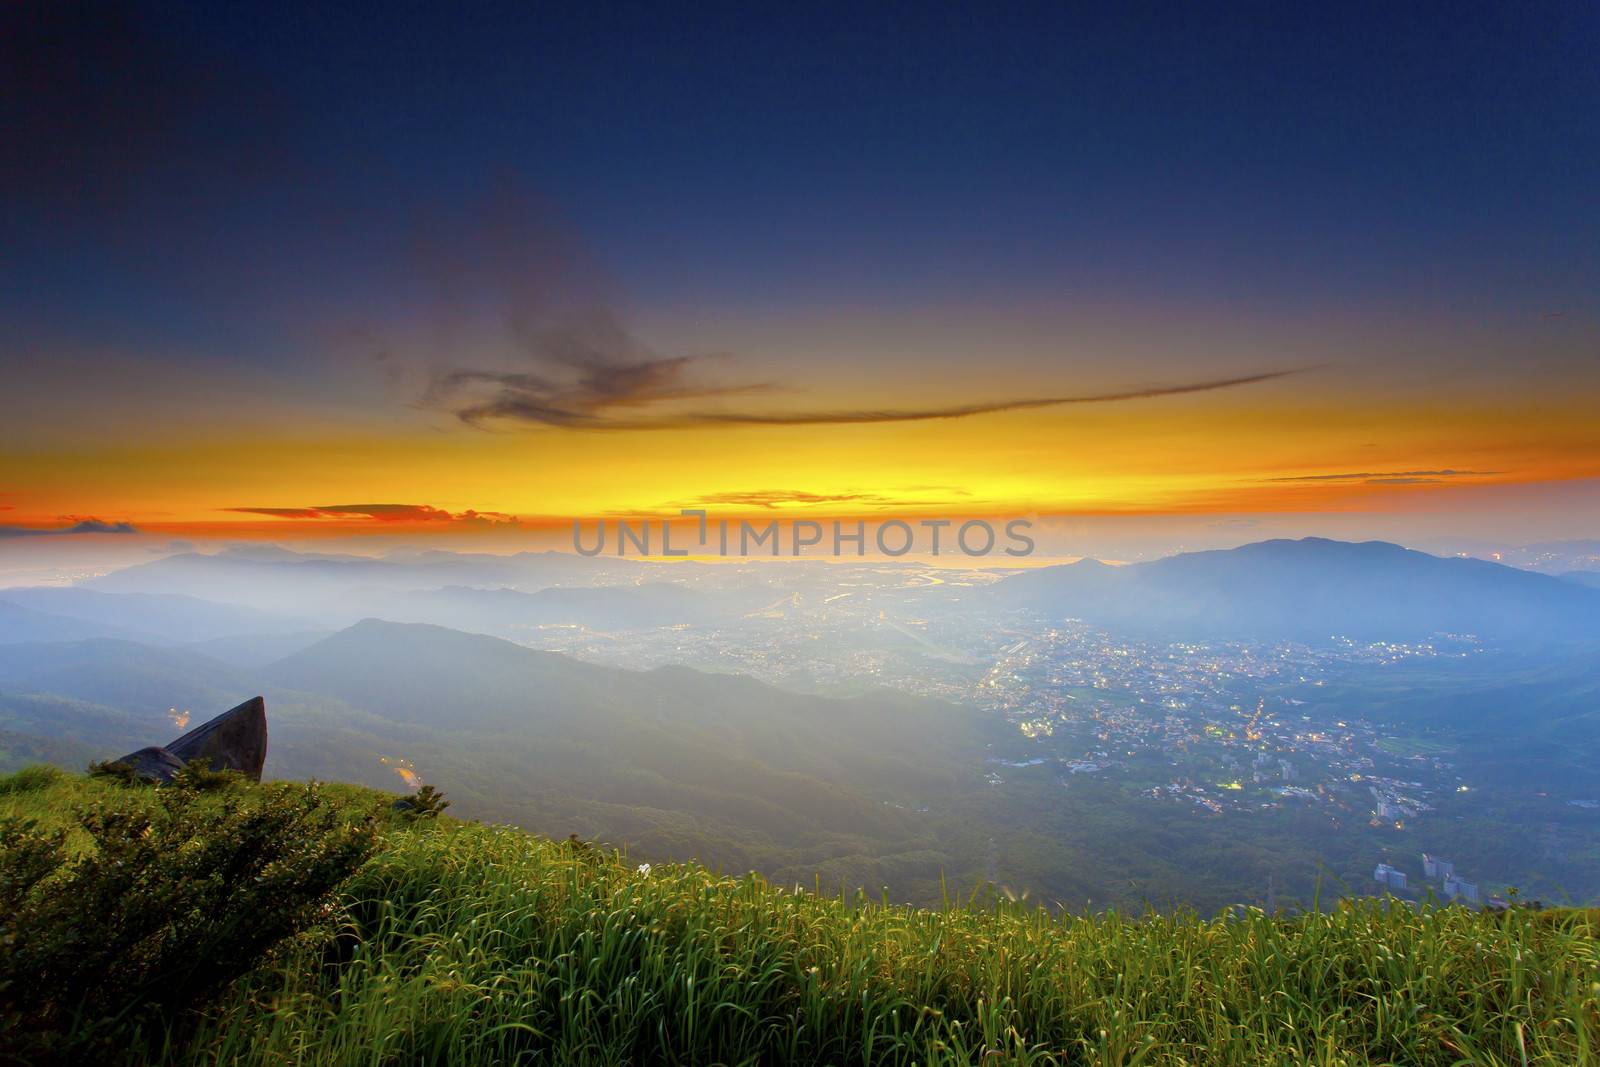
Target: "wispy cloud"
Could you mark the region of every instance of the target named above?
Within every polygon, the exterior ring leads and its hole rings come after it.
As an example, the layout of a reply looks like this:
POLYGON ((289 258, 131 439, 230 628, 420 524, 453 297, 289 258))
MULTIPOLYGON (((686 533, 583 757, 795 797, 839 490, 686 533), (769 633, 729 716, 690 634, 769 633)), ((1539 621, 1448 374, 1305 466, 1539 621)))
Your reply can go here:
POLYGON ((763 382, 716 380, 713 366, 729 357, 719 352, 662 353, 638 337, 616 309, 618 298, 602 269, 543 199, 512 180, 498 183, 484 198, 441 210, 413 244, 409 273, 423 295, 418 302, 424 330, 395 332, 376 325, 361 332, 361 340, 388 381, 403 382, 418 362, 425 371, 419 406, 449 412, 470 425, 506 422, 573 428, 604 428, 614 421, 642 418, 644 410, 768 392, 775 387, 763 382))
POLYGON ((1391 477, 1368 478, 1362 483, 1370 485, 1404 485, 1427 484, 1441 484, 1447 480, 1446 478, 1413 476, 1399 476, 1391 477))
MULTIPOLYGON (((498 186, 485 200, 445 212, 415 249, 427 325, 420 359, 427 369, 420 407, 448 412, 472 426, 513 425, 595 431, 664 430, 692 427, 810 426, 947 420, 1068 405, 1127 402, 1249 386, 1304 372, 1307 367, 1085 392, 1046 392, 1042 389, 985 400, 911 407, 865 406, 822 408, 799 406, 784 384, 763 373, 739 374, 733 354, 719 351, 669 353, 648 344, 627 324, 611 285, 578 238, 555 219, 542 199, 513 183, 498 186)), ((388 374, 406 360, 396 360, 380 329, 373 334, 377 360, 388 374)))
POLYGON ((251 514, 284 519, 321 521, 334 520, 368 520, 381 523, 447 523, 502 526, 516 524, 518 520, 513 516, 499 513, 470 510, 453 512, 428 505, 381 503, 376 504, 348 504, 301 507, 232 507, 221 509, 228 512, 251 514))
POLYGON ((881 494, 862 492, 818 493, 796 490, 751 490, 706 494, 672 506, 752 506, 772 509, 782 506, 836 503, 887 503, 891 499, 881 494))
POLYGON ((1452 479, 1494 476, 1505 472, 1489 470, 1460 470, 1448 469, 1375 472, 1349 472, 1313 475, 1269 477, 1269 482, 1290 483, 1348 483, 1409 485, 1438 483, 1452 479))
POLYGON ((477 425, 501 419, 568 428, 611 428, 613 423, 648 421, 636 414, 649 407, 719 398, 748 396, 773 391, 771 383, 719 383, 695 379, 695 372, 723 356, 712 354, 661 356, 631 336, 610 312, 596 310, 557 326, 543 328, 525 337, 530 359, 538 366, 538 372, 453 369, 436 374, 423 401, 426 406, 446 406, 466 423, 477 425))
POLYGON ((834 504, 852 504, 870 507, 882 507, 911 504, 970 504, 970 491, 954 487, 938 486, 909 486, 900 491, 882 492, 852 490, 824 493, 792 489, 769 489, 726 491, 699 495, 689 500, 669 502, 660 506, 671 508, 717 507, 753 507, 775 510, 779 508, 834 504), (942 493, 954 499, 928 499, 914 495, 935 491, 942 493))
POLYGON ((94 534, 132 535, 140 531, 132 524, 125 521, 109 522, 93 517, 68 516, 63 519, 71 525, 52 528, 13 526, 0 526, 0 538, 94 534))
POLYGON ((1069 405, 1123 402, 1228 389, 1270 381, 1301 372, 1306 368, 1271 371, 1248 375, 1075 394, 1007 398, 961 404, 922 407, 803 410, 693 410, 640 415, 638 409, 668 401, 770 392, 770 384, 734 386, 689 386, 681 380, 693 357, 654 361, 644 365, 603 368, 577 386, 557 386, 532 375, 456 372, 435 384, 434 401, 458 387, 492 385, 494 395, 458 406, 455 414, 469 423, 508 419, 559 427, 598 430, 652 430, 724 426, 787 426, 886 423, 952 419, 1069 405))

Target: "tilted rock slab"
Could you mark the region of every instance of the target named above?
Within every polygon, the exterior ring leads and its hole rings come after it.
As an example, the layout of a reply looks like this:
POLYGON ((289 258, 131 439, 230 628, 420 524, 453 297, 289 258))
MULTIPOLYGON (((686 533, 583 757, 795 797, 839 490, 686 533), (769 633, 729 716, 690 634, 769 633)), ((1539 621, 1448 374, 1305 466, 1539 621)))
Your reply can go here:
POLYGON ((205 757, 211 770, 236 770, 255 781, 260 780, 267 749, 267 728, 264 698, 257 696, 210 720, 162 747, 148 747, 122 757, 118 761, 132 766, 140 776, 168 782, 188 761, 205 757))
POLYGON ((168 749, 156 746, 149 746, 122 757, 117 761, 131 766, 135 773, 141 777, 163 782, 171 780, 184 765, 183 761, 171 753, 168 749))

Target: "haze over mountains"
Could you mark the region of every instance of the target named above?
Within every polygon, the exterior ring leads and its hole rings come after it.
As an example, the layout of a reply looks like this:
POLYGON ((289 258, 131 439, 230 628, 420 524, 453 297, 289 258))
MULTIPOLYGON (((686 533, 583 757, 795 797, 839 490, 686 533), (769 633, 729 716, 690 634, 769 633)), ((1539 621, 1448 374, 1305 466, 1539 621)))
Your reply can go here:
POLYGON ((994 587, 997 601, 1065 617, 1078 617, 1113 628, 1173 635, 1323 641, 1338 636, 1367 640, 1412 640, 1440 633, 1469 634, 1492 640, 1570 640, 1600 637, 1600 593, 1572 583, 1478 559, 1437 557, 1384 542, 1350 543, 1310 538, 1261 542, 1234 549, 1184 554, 1146 563, 1114 568, 1093 560, 1024 572, 994 587))
MULTIPOLYGON (((75 589, 0 589, 0 601, 93 626, 53 622, 56 633, 81 636, 124 636, 173 644, 272 634, 286 651, 304 643, 291 636, 343 628, 364 617, 436 624, 519 639, 541 625, 576 625, 604 631, 732 621, 785 595, 769 583, 779 571, 768 563, 671 565, 543 552, 501 556, 428 552, 378 559, 293 553, 279 549, 236 549, 209 555, 188 552, 94 578, 75 589)), ((1438 633, 1472 634, 1488 640, 1571 640, 1600 636, 1600 588, 1582 573, 1553 577, 1477 559, 1436 557, 1383 542, 1350 543, 1310 538, 1298 541, 1270 541, 1113 568, 1092 560, 1019 572, 994 587, 991 596, 959 605, 1024 608, 1141 633, 1319 641, 1335 638, 1412 640, 1438 633)), ((785 590, 826 582, 850 561, 782 571, 785 590)), ((48 623, 9 611, 0 618, 0 640, 26 640, 48 623)), ((932 612, 952 606, 931 594, 923 600, 932 612)))
MULTIPOLYGON (((1183 554, 1148 563, 1114 567, 1091 560, 1015 573, 989 586, 905 583, 874 595, 854 578, 875 564, 659 564, 534 553, 505 557, 428 552, 380 559, 302 554, 274 548, 183 554, 108 574, 79 586, 0 589, 0 644, 107 639, 94 647, 138 676, 137 654, 127 654, 127 643, 181 647, 223 664, 255 669, 290 657, 364 618, 438 625, 537 645, 545 626, 619 635, 611 661, 627 665, 628 634, 698 628, 737 643, 749 621, 763 614, 782 617, 794 601, 859 603, 856 616, 834 620, 837 639, 942 655, 930 624, 1020 610, 1046 618, 1084 620, 1117 632, 1168 639, 1208 638, 1325 643, 1332 639, 1413 641, 1439 634, 1470 635, 1489 642, 1573 642, 1600 637, 1600 591, 1573 576, 1558 578, 1475 559, 1436 557, 1381 542, 1353 543, 1310 539, 1262 542, 1231 550, 1183 554), (188 592, 153 592, 170 585, 188 592)), ((812 626, 795 637, 813 643, 824 636, 812 626)), ((182 687, 164 705, 194 697, 182 687)))
MULTIPOLYGON (((1186 789, 1249 774, 1232 756, 1185 762, 1193 722, 1172 726, 1169 690, 1139 688, 1167 653, 1129 662, 1113 638, 1053 661, 1027 649, 1031 639, 1074 618, 1141 639, 1260 642, 1403 641, 1470 633, 1504 659, 1396 667, 1379 679, 1354 666, 1313 687, 1266 673, 1260 685, 1203 666, 1215 695, 1185 711, 1226 725, 1262 694, 1331 722, 1370 715, 1425 735, 1484 780, 1512 788, 1530 775, 1588 790, 1590 748, 1567 735, 1592 728, 1596 680, 1584 645, 1551 660, 1545 646, 1600 638, 1600 589, 1480 560, 1438 558, 1387 544, 1311 540, 1268 542, 1121 567, 1089 562, 971 579, 898 563, 660 564, 535 553, 504 557, 428 552, 373 559, 257 549, 173 556, 68 587, 0 589, 0 771, 39 758, 75 768, 173 735, 173 712, 208 716, 260 691, 271 709, 270 777, 342 779, 398 789, 398 766, 446 788, 461 814, 631 845, 642 858, 690 858, 810 884, 887 887, 935 900, 940 881, 1004 880, 1064 899, 1133 902, 1145 893, 1218 903, 1237 898, 1294 855, 1304 885, 1331 854, 1356 871, 1370 855, 1308 811, 1254 816, 1248 835, 1094 776, 1130 756, 1090 737, 1089 748, 1039 760, 1016 724, 1039 712, 971 707, 993 672, 1027 671, 1075 717, 1103 735, 1136 719, 1179 739, 1147 771, 1186 789), (648 640, 656 662, 689 663, 692 650, 732 648, 753 668, 793 654, 826 665, 840 685, 802 694, 746 677, 668 666, 641 672, 538 649, 552 629, 588 633, 621 664, 648 640), (1072 670, 1108 649, 1087 683, 1052 683, 1052 670, 1072 670), (881 688, 890 661, 917 684, 900 693, 881 688)), ((1582 857, 1564 848, 1538 862, 1588 878, 1582 857)))
POLYGON ((619 562, 554 552, 525 552, 504 556, 472 553, 428 552, 399 554, 381 559, 358 556, 300 553, 274 548, 231 548, 212 554, 182 553, 96 577, 85 583, 88 588, 108 593, 174 593, 247 605, 268 611, 301 614, 339 607, 339 599, 356 589, 426 590, 449 586, 499 587, 533 590, 564 584, 591 584, 596 576, 617 568, 619 562))
POLYGON ((701 857, 738 868, 785 872, 809 883, 818 871, 852 879, 924 880, 977 863, 976 854, 936 854, 931 822, 910 813, 978 781, 970 758, 993 725, 956 706, 886 693, 840 701, 788 693, 749 679, 668 667, 644 673, 600 666, 444 628, 367 620, 258 671, 235 668, 188 650, 101 639, 0 647, 0 745, 42 757, 110 758, 109 748, 171 729, 166 709, 211 708, 232 692, 264 691, 273 714, 268 777, 324 777, 398 788, 393 761, 424 768, 430 780, 446 781, 470 814, 631 844, 652 856, 701 857))
POLYGON ((0 590, 0 603, 19 605, 39 612, 86 621, 117 631, 120 635, 161 642, 180 643, 205 641, 227 636, 284 634, 313 628, 310 620, 189 595, 140 592, 109 593, 81 586, 77 587, 28 587, 0 590))
POLYGON ((348 610, 393 621, 434 623, 463 630, 515 636, 542 625, 578 625, 600 630, 649 628, 685 624, 700 624, 737 617, 773 602, 773 592, 756 586, 730 590, 703 590, 662 582, 649 582, 635 586, 553 587, 529 593, 507 588, 484 589, 455 585, 424 591, 385 589, 355 591, 348 599, 348 610))
POLYGON ((1600 571, 1573 571, 1560 574, 1562 579, 1592 588, 1600 589, 1600 571))
POLYGON ((20 603, 0 600, 0 644, 22 643, 40 641, 74 641, 97 637, 131 637, 136 635, 113 625, 34 609, 20 603))

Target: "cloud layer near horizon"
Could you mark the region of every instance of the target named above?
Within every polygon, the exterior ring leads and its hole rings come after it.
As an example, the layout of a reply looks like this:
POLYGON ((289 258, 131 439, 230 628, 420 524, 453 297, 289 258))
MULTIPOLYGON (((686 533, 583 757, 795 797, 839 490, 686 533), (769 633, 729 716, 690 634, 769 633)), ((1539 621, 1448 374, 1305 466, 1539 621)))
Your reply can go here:
POLYGON ((1462 470, 1446 469, 1378 472, 1348 472, 1312 475, 1281 476, 1266 479, 1270 482, 1287 483, 1342 483, 1355 482, 1374 485, 1398 485, 1431 484, 1459 478, 1490 477, 1506 473, 1498 470, 1462 470))
POLYGON ((15 526, 0 526, 0 538, 89 534, 112 534, 116 535, 135 534, 140 531, 130 522, 109 522, 93 517, 77 517, 69 516, 65 518, 72 525, 56 528, 46 528, 15 526))
POLYGON ((299 520, 363 520, 381 523, 423 523, 493 525, 516 525, 515 516, 469 509, 461 512, 453 512, 428 505, 388 503, 374 504, 347 504, 300 507, 232 507, 221 509, 228 512, 259 515, 266 517, 299 520))

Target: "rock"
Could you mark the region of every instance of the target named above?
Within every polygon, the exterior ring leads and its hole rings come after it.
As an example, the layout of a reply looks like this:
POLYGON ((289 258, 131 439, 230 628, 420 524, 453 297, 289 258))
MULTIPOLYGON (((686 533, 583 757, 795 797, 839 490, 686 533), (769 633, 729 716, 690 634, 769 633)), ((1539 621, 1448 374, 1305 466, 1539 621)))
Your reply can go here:
POLYGON ((184 761, 180 759, 167 749, 156 746, 150 746, 121 757, 116 762, 127 764, 141 777, 158 782, 169 782, 184 765, 184 761))
POLYGON ((165 750, 184 762, 206 757, 211 770, 237 770, 255 782, 260 780, 267 749, 267 728, 264 698, 257 696, 210 720, 167 745, 165 750))
POLYGON ((137 775, 160 782, 169 782, 187 762, 200 758, 207 759, 210 770, 236 770, 255 781, 260 780, 267 749, 267 731, 264 699, 257 696, 210 720, 163 747, 150 746, 124 756, 115 761, 131 765, 137 775))

